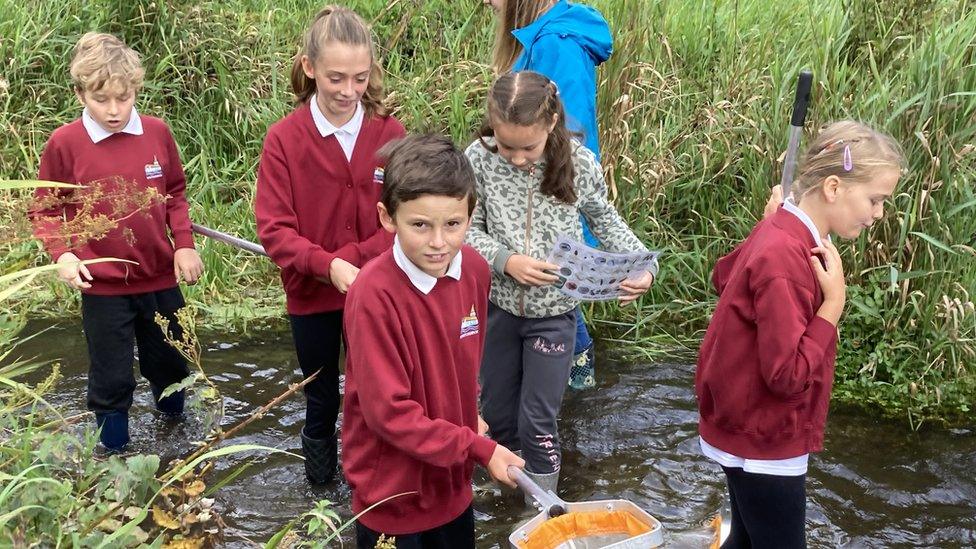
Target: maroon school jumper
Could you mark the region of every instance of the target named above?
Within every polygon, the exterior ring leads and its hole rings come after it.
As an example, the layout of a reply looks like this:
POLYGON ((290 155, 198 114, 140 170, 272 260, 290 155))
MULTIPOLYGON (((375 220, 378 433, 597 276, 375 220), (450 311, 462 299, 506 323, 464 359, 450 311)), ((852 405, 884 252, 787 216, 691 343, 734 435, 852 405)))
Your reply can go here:
POLYGON ((833 325, 815 314, 823 302, 823 294, 809 261, 810 251, 816 245, 810 232, 800 219, 781 207, 771 219, 760 222, 744 242, 717 263, 713 275, 713 282, 720 297, 702 344, 696 374, 696 390, 700 412, 700 435, 712 446, 743 458, 768 460, 785 459, 821 450, 834 372, 837 332, 833 325))
POLYGON ((270 127, 266 137, 258 171, 255 211, 259 238, 272 259, 280 268, 289 314, 302 315, 341 310, 345 297, 331 285, 315 279, 328 280, 332 259, 339 257, 359 266, 391 246, 392 236, 381 230, 376 207, 381 195, 383 180, 382 165, 375 153, 388 142, 404 135, 403 126, 393 117, 365 117, 351 158, 347 160, 335 136, 322 137, 315 126, 307 101, 287 116, 270 127))
MULTIPOLYGON (((155 187, 166 200, 122 220, 102 238, 80 245, 67 243, 57 236, 62 219, 72 220, 78 212, 75 204, 32 212, 35 236, 41 240, 54 260, 69 251, 83 260, 105 257, 113 257, 135 261, 138 265, 119 262, 98 263, 86 266, 93 277, 91 288, 81 290, 87 295, 125 295, 157 291, 177 286, 174 268, 174 248, 194 248, 185 190, 185 177, 174 140, 165 122, 150 116, 140 115, 143 135, 116 133, 96 143, 92 141, 80 118, 55 130, 46 145, 40 163, 38 179, 87 185, 116 186, 119 180, 133 182, 140 188, 155 187)), ((42 188, 34 193, 38 199, 54 192, 64 196, 85 192, 42 188)), ((110 214, 112 209, 103 203, 95 206, 94 214, 110 214)))
POLYGON ((352 510, 355 514, 388 497, 405 492, 417 492, 385 502, 360 517, 360 523, 375 531, 395 535, 416 533, 439 527, 457 518, 472 502, 471 478, 474 463, 488 464, 497 443, 478 435, 477 382, 487 321, 487 299, 491 277, 487 263, 472 247, 462 247, 461 278, 440 277, 426 296, 412 284, 407 275, 395 262, 391 249, 364 267, 349 292, 345 315, 345 332, 349 341, 342 429, 342 465, 352 492, 352 510))

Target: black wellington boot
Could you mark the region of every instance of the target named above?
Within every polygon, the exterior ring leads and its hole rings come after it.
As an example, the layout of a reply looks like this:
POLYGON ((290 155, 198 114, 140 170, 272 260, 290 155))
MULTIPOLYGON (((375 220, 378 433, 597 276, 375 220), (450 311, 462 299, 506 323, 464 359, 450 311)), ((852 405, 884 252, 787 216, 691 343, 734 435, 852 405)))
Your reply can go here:
POLYGON ((305 459, 305 467, 306 477, 312 485, 319 485, 331 482, 336 475, 338 460, 338 448, 335 434, 322 439, 314 439, 307 436, 303 427, 301 434, 302 449, 305 459))

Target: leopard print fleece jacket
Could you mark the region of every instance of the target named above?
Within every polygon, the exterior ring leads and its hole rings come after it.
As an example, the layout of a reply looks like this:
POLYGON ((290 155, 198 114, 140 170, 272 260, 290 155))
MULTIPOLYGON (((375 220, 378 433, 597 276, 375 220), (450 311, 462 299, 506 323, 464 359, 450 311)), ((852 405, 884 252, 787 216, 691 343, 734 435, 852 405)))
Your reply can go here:
MULTIPOLYGON (((466 239, 492 266, 491 302, 511 314, 529 318, 540 318, 558 315, 572 310, 580 303, 551 286, 536 287, 522 285, 503 271, 510 255, 521 254, 544 260, 548 257, 558 236, 562 234, 582 242, 581 213, 586 217, 593 232, 606 250, 613 252, 629 252, 646 251, 646 247, 633 233, 607 199, 607 186, 600 166, 592 152, 574 142, 573 158, 577 199, 575 204, 568 204, 541 193, 542 165, 532 173, 515 167, 499 155, 485 148, 477 139, 464 152, 473 166, 477 181, 477 202, 466 239)), ((488 144, 494 146, 493 138, 484 138, 488 144)), ((656 262, 651 272, 657 276, 656 262)))

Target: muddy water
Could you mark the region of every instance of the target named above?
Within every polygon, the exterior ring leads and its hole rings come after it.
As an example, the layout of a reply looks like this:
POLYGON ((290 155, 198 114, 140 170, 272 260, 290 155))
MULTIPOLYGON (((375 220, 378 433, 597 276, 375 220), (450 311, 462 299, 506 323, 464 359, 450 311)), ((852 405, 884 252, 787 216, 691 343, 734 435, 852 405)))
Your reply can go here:
MULTIPOLYGON (((702 547, 701 525, 719 506, 725 492, 720 469, 700 455, 697 440, 691 364, 624 364, 602 359, 598 365, 598 389, 567 394, 560 430, 564 439, 564 473, 559 492, 567 500, 626 498, 638 504, 664 523, 669 546, 702 547)), ((976 431, 964 429, 907 433, 903 423, 878 421, 853 412, 834 410, 830 416, 825 452, 812 458, 808 484, 808 537, 811 547, 971 547, 976 545, 976 431)), ((289 456, 252 454, 221 460, 211 483, 250 460, 254 465, 217 494, 217 504, 227 524, 226 547, 250 547, 265 540, 320 499, 338 502, 343 515, 348 516, 349 489, 345 484, 314 490, 305 483, 302 462, 289 456)), ((265 331, 246 335, 201 333, 206 371, 221 390, 225 404, 224 427, 230 427, 301 378, 287 332, 265 331)), ((84 341, 78 323, 59 324, 25 347, 23 354, 61 360, 64 378, 50 399, 70 411, 83 411, 87 361, 84 341)), ((133 448, 170 459, 191 450, 191 441, 201 439, 206 412, 197 409, 183 424, 166 425, 153 412, 147 383, 140 380, 131 416, 133 448)), ((475 501, 479 547, 507 547, 507 535, 529 515, 514 496, 487 487, 479 490, 475 501)), ((298 435, 303 419, 303 399, 294 396, 248 427, 227 444, 251 443, 299 451, 298 435)), ((43 327, 35 324, 27 332, 43 327)))

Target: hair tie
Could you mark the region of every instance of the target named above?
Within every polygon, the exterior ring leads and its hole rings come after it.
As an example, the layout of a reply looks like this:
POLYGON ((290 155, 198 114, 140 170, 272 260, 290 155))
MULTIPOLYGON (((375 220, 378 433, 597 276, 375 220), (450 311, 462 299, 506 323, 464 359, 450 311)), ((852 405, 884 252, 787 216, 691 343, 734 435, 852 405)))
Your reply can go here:
POLYGON ((853 168, 853 162, 849 144, 847 144, 844 149, 843 156, 843 167, 846 172, 850 172, 853 168))

